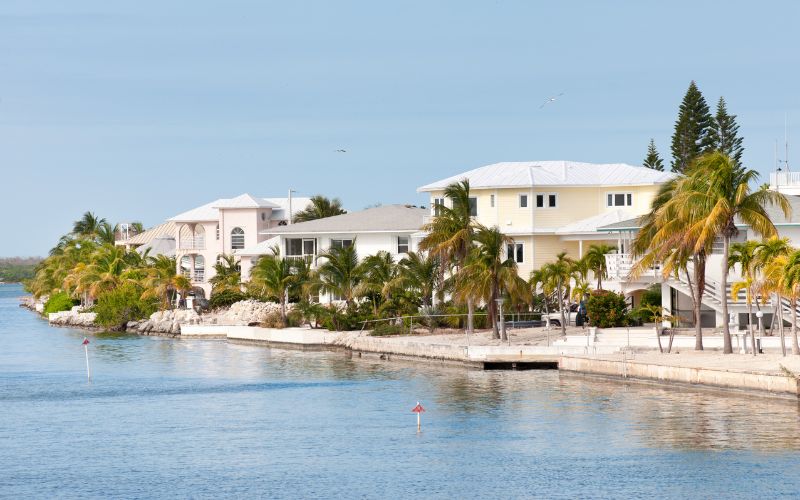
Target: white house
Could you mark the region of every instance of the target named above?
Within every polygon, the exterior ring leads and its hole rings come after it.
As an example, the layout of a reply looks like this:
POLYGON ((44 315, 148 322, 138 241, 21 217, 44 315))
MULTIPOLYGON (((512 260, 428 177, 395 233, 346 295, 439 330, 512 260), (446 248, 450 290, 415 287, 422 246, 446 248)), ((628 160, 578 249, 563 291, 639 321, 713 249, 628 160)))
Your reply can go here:
POLYGON ((329 248, 354 245, 360 258, 375 254, 382 250, 388 252, 398 260, 402 258, 410 251, 416 251, 422 235, 420 231, 424 220, 429 212, 425 209, 407 205, 386 205, 341 215, 283 226, 275 226, 260 230, 261 242, 236 251, 235 254, 241 259, 242 281, 249 281, 250 271, 260 256, 271 254, 273 246, 279 248, 281 256, 292 258, 308 258, 316 268, 319 264, 317 257, 329 248))

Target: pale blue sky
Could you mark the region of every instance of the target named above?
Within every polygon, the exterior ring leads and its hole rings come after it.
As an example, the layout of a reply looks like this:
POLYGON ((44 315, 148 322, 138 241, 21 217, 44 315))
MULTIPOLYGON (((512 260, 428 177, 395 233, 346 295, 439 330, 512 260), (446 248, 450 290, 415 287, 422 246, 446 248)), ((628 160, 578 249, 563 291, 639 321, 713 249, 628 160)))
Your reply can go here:
POLYGON ((303 195, 319 193, 339 197, 353 210, 379 202, 425 203, 415 187, 468 169, 499 161, 559 159, 640 164, 651 136, 668 164, 669 140, 679 104, 690 80, 694 78, 711 106, 724 94, 745 138, 745 163, 766 173, 773 166, 774 139, 783 137, 784 112, 800 128, 800 96, 797 83, 800 53, 795 32, 800 6, 797 2, 577 2, 455 1, 451 2, 155 1, 3 1, 0 5, 0 255, 44 254, 81 213, 89 209, 114 221, 138 219, 149 225, 208 201, 245 192, 268 197, 283 196, 290 186, 303 195), (561 100, 540 110, 544 98, 565 91, 561 100))

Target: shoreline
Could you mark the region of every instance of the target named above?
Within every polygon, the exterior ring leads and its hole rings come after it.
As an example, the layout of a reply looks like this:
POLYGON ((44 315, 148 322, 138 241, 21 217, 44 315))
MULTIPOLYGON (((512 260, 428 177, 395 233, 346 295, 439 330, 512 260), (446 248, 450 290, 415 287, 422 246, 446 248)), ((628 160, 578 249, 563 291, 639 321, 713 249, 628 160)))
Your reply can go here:
MULTIPOLYGON (((561 373, 579 376, 594 376, 620 381, 636 381, 664 386, 692 387, 765 397, 800 400, 800 358, 792 355, 777 360, 780 370, 759 368, 751 365, 770 363, 775 354, 763 354, 756 357, 738 354, 725 355, 711 351, 664 354, 649 351, 621 353, 619 349, 598 351, 589 356, 583 346, 565 345, 548 347, 528 344, 509 345, 464 345, 461 335, 428 335, 372 337, 358 331, 334 332, 320 329, 298 328, 275 329, 247 326, 197 324, 180 324, 180 332, 142 331, 135 326, 120 331, 129 334, 185 340, 202 339, 223 340, 230 343, 303 351, 340 351, 351 357, 366 357, 388 361, 397 360, 462 367, 469 369, 502 369, 507 370, 556 369, 561 373), (734 362, 749 366, 732 369, 724 365, 734 362)), ((72 328, 94 333, 104 332, 103 328, 84 325, 59 324, 48 321, 50 326, 72 328)), ((19 305, 36 313, 34 305, 21 301, 19 305)))

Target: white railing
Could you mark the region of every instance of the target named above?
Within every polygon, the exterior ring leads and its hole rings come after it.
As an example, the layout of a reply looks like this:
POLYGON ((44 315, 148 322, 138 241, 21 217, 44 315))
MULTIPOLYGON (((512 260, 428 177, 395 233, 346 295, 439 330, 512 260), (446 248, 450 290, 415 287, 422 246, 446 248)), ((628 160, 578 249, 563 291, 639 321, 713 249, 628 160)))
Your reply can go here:
POLYGON ((180 250, 205 250, 205 237, 190 237, 188 238, 181 238, 180 245, 180 250))
POLYGON ((204 269, 196 269, 192 278, 192 281, 198 283, 204 283, 205 281, 205 273, 204 269))
MULTIPOLYGON (((631 254, 623 254, 613 253, 613 254, 605 254, 608 278, 614 280, 625 280, 629 279, 634 262, 631 254)), ((645 279, 649 281, 660 278, 661 268, 660 264, 656 264, 650 268, 647 272, 639 276, 640 280, 645 279)))
POLYGON ((800 187, 800 172, 774 172, 770 174, 770 185, 774 187, 775 186, 795 186, 800 187))

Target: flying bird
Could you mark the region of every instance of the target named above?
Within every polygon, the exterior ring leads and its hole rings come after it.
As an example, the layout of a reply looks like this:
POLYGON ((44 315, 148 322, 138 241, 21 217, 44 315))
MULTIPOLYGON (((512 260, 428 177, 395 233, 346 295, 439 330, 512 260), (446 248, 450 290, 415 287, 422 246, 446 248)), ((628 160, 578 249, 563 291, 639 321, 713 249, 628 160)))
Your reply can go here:
POLYGON ((548 104, 554 102, 560 97, 564 95, 564 93, 562 92, 555 96, 553 96, 545 100, 543 104, 541 105, 539 109, 545 108, 544 107, 548 104))
POLYGON ((334 151, 336 152, 341 153, 345 153, 348 152, 344 149, 338 149, 336 150, 334 151))

